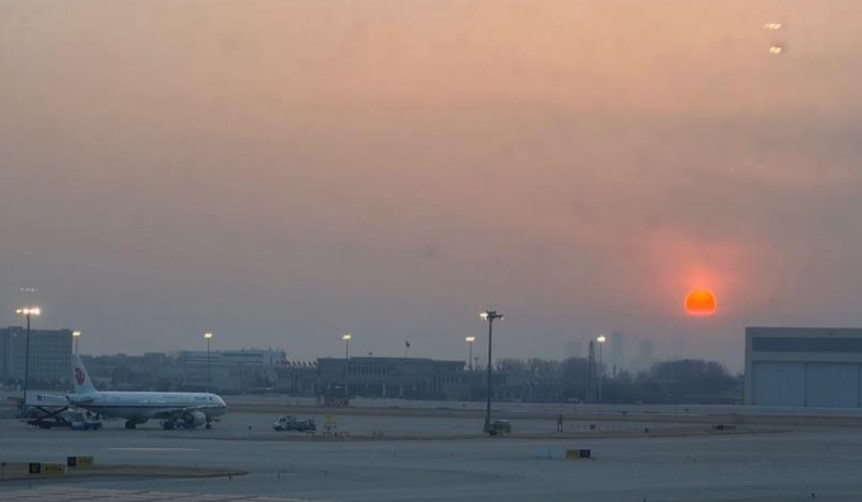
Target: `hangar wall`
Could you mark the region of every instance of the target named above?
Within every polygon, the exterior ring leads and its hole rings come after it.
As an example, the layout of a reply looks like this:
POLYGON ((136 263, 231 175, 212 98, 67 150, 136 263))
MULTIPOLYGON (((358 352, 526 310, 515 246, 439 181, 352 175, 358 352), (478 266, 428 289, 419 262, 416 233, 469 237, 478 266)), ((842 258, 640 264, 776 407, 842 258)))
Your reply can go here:
POLYGON ((862 329, 850 328, 809 328, 747 327, 746 332, 746 362, 744 403, 752 405, 800 407, 826 407, 857 408, 862 407, 862 329))

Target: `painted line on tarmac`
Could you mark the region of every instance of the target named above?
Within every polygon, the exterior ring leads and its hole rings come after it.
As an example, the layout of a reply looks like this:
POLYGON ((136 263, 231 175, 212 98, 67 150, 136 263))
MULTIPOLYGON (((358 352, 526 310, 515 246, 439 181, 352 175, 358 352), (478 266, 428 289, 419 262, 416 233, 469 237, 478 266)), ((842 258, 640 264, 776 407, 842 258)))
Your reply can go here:
POLYGON ((168 447, 104 447, 103 450, 126 451, 158 452, 186 451, 197 451, 201 449, 197 448, 190 448, 168 447))
POLYGON ((171 492, 128 490, 65 487, 44 487, 6 492, 0 492, 0 501, 17 502, 64 502, 70 500, 98 500, 106 502, 136 502, 144 500, 152 502, 168 502, 178 500, 197 500, 222 501, 226 502, 240 500, 252 502, 314 502, 320 500, 273 497, 259 497, 254 495, 171 492))

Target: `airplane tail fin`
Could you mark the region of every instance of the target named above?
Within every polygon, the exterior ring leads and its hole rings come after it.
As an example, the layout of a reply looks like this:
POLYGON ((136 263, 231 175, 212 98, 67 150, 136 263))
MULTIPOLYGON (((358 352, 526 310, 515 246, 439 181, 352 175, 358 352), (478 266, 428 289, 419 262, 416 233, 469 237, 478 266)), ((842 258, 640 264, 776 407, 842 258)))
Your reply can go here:
POLYGON ((93 384, 81 359, 77 354, 72 354, 72 378, 75 394, 84 394, 97 392, 97 391, 93 384))

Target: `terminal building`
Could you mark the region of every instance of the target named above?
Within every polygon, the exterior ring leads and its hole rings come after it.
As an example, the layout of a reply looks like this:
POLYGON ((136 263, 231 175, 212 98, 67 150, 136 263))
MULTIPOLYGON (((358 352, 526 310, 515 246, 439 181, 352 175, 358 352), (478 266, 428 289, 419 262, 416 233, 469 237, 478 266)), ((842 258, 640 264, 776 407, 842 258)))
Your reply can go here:
POLYGON ((831 407, 854 408, 862 407, 862 329, 852 328, 804 328, 746 327, 744 402, 749 405, 803 407, 831 407))
POLYGON ((269 367, 284 364, 286 360, 286 354, 283 350, 263 349, 242 349, 238 350, 225 350, 208 352, 206 351, 182 351, 177 354, 177 358, 180 364, 219 364, 252 366, 269 367))
MULTIPOLYGON (((469 398, 484 394, 484 371, 465 371, 464 361, 446 361, 418 358, 379 357, 322 358, 305 362, 288 362, 284 350, 239 350, 235 351, 214 351, 209 354, 209 364, 206 351, 185 351, 173 354, 149 353, 142 356, 84 356, 84 361, 96 385, 102 390, 171 390, 194 391, 208 390, 228 394, 267 392, 280 392, 299 397, 314 397, 320 399, 354 397, 428 399, 469 398)), ((503 379, 495 374, 495 382, 503 379)))
POLYGON ((327 395, 336 392, 344 393, 343 388, 347 386, 349 395, 369 397, 420 399, 444 399, 454 397, 466 397, 474 385, 472 376, 464 371, 464 362, 418 358, 384 357, 352 357, 348 359, 340 358, 318 358, 316 366, 317 393, 327 395))
POLYGON ((286 353, 280 350, 264 349, 243 349, 218 351, 183 351, 176 353, 147 353, 142 356, 120 354, 112 356, 82 356, 96 385, 102 390, 213 391, 230 394, 269 391, 278 377, 277 371, 285 363, 286 353))

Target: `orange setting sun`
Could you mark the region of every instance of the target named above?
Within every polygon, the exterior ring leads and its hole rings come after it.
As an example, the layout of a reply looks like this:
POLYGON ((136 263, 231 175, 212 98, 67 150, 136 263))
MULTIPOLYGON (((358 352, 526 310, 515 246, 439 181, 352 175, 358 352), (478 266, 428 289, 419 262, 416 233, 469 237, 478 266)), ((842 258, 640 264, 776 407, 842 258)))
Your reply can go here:
POLYGON ((685 307, 687 315, 696 316, 709 316, 714 314, 716 310, 717 304, 715 296, 711 291, 704 289, 690 291, 685 300, 685 307))

